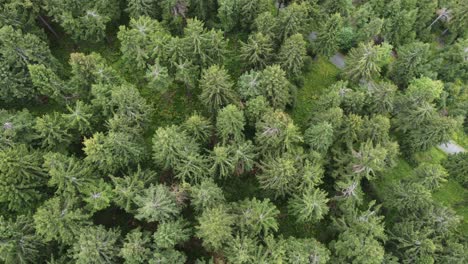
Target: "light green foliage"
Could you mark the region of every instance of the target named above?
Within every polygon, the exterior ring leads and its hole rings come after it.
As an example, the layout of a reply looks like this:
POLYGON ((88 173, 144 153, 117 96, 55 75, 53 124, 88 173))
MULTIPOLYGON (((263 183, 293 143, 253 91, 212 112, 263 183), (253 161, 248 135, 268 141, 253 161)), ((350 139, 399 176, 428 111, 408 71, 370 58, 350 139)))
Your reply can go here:
POLYGON ((285 113, 281 111, 269 111, 257 122, 256 127, 255 141, 262 155, 277 155, 286 152, 294 152, 298 150, 298 145, 303 141, 302 136, 298 128, 294 124, 290 117, 285 113))
POLYGON ((367 210, 361 211, 355 208, 348 208, 348 213, 339 219, 335 219, 334 222, 339 230, 343 230, 339 235, 337 240, 331 242, 331 248, 333 253, 332 260, 345 263, 382 263, 385 251, 382 243, 387 239, 383 223, 383 216, 377 215, 381 206, 374 206, 375 201, 371 201, 367 210))
POLYGON ((187 134, 198 142, 201 143, 206 143, 209 139, 211 136, 213 129, 213 128, 209 120, 206 118, 197 113, 196 113, 192 115, 183 123, 182 127, 187 134))
POLYGON ((306 56, 306 42, 301 34, 294 34, 285 40, 285 41, 281 47, 280 52, 278 56, 280 63, 281 67, 287 72, 289 76, 299 76, 302 71, 304 65, 304 61, 306 56))
POLYGON ((389 207, 397 209, 401 214, 405 213, 414 214, 428 210, 432 205, 433 201, 432 199, 430 190, 425 187, 422 184, 414 182, 416 183, 400 183, 394 186, 391 194, 391 199, 388 200, 388 205, 389 207))
MULTIPOLYGON (((121 115, 128 118, 129 123, 128 126, 144 127, 147 123, 149 117, 153 110, 144 97, 142 97, 138 90, 133 85, 124 84, 126 85, 112 87, 110 93, 109 101, 107 104, 101 105, 105 110, 109 111, 108 114, 112 113, 116 115, 121 115)), ((98 88, 99 86, 93 88, 93 92, 96 94, 102 92, 97 89, 94 91, 94 88, 98 88)), ((109 87, 100 87, 104 89, 109 87)))
POLYGON ((249 172, 254 168, 256 155, 255 150, 255 148, 251 141, 248 140, 241 143, 234 146, 233 146, 232 150, 232 154, 235 161, 235 171, 234 171, 236 175, 240 175, 246 172, 249 172))
POLYGON ((410 152, 426 150, 433 146, 449 140, 459 125, 456 119, 448 116, 444 116, 439 113, 433 104, 434 100, 440 98, 443 84, 439 81, 434 81, 426 77, 413 80, 404 94, 399 98, 395 122, 397 129, 405 135, 402 145, 410 152))
POLYGON ((151 254, 151 250, 149 247, 151 240, 150 235, 146 232, 142 231, 138 229, 134 229, 126 235, 125 240, 122 247, 120 251, 120 256, 124 259, 126 264, 137 264, 147 262, 150 258, 151 254))
POLYGON ((245 200, 237 204, 235 210, 238 211, 239 218, 236 224, 240 226, 241 229, 244 234, 251 237, 260 236, 264 237, 268 235, 269 233, 278 231, 279 227, 277 220, 278 214, 279 216, 279 211, 275 205, 268 199, 260 200, 254 198, 250 200, 245 200))
POLYGON ((377 175, 375 174, 384 170, 386 166, 386 161, 388 150, 379 144, 373 146, 372 141, 367 141, 361 144, 359 150, 352 152, 352 159, 350 164, 352 173, 353 173, 358 177, 364 177, 368 179, 372 179, 377 175))
POLYGON ((102 226, 91 226, 93 227, 84 228, 81 233, 77 241, 73 245, 71 252, 77 264, 106 263, 114 263, 118 254, 119 249, 116 245, 118 241, 120 234, 119 230, 107 230, 102 226))
POLYGON ((386 43, 379 45, 374 45, 370 42, 366 44, 361 44, 356 48, 351 49, 347 59, 347 65, 345 71, 346 74, 349 79, 355 81, 360 81, 361 79, 365 81, 369 81, 379 79, 382 67, 389 62, 392 46, 386 43))
POLYGON ((319 189, 310 189, 304 191, 302 195, 294 195, 292 199, 289 200, 288 208, 292 215, 295 215, 298 221, 304 223, 310 222, 314 222, 322 220, 329 210, 327 204, 329 200, 326 196, 327 196, 326 192, 319 189))
POLYGON ((247 236, 237 236, 229 241, 226 250, 226 256, 227 260, 231 263, 237 263, 241 264, 246 263, 251 263, 255 262, 255 256, 257 245, 255 240, 247 236))
POLYGON ((64 81, 59 78, 56 73, 42 64, 38 64, 34 65, 28 65, 29 73, 33 84, 41 95, 46 95, 61 103, 69 96, 74 92, 66 85, 64 81))
POLYGON ((111 176, 112 181, 114 185, 114 189, 113 202, 118 206, 123 209, 127 212, 133 212, 136 208, 134 200, 138 193, 142 193, 148 183, 157 180, 157 175, 154 171, 143 169, 138 165, 138 169, 135 171, 127 174, 122 177, 111 176))
POLYGON ((262 167, 262 172, 256 176, 260 184, 260 188, 272 191, 275 197, 283 197, 288 194, 291 194, 298 184, 300 180, 299 170, 297 165, 297 161, 293 155, 283 154, 284 155, 275 158, 271 158, 263 162, 262 167))
POLYGON ((130 165, 137 163, 143 159, 144 149, 142 145, 132 135, 118 132, 110 132, 106 135, 100 132, 97 132, 90 138, 85 139, 83 143, 84 145, 83 151, 85 152, 86 156, 84 160, 101 171, 113 173, 130 165))
POLYGON ((83 200, 87 204, 85 208, 89 210, 90 212, 94 212, 99 211, 105 209, 110 206, 111 201, 113 198, 112 186, 108 183, 101 179, 101 180, 93 182, 93 184, 89 184, 84 186, 83 195, 83 200))
POLYGON ((181 157, 180 156, 186 146, 195 147, 195 145, 190 143, 188 136, 184 133, 179 131, 179 128, 175 126, 170 126, 165 128, 158 128, 153 138, 153 158, 158 165, 166 169, 173 167, 176 163, 181 157))
POLYGON ((332 125, 325 121, 320 123, 310 126, 306 131, 304 135, 304 139, 307 144, 312 148, 310 149, 317 151, 321 153, 326 153, 329 148, 333 143, 334 139, 334 130, 332 125))
POLYGON ((45 0, 43 6, 49 16, 53 17, 55 22, 59 23, 63 27, 67 34, 70 34, 75 41, 83 40, 97 42, 101 41, 105 37, 106 25, 112 20, 118 18, 120 11, 118 1, 112 0, 101 0, 97 1, 89 0, 82 1, 72 0, 45 0))
POLYGON ((191 187, 190 192, 191 199, 191 203, 198 212, 211 208, 213 208, 220 204, 224 204, 225 200, 224 196, 223 191, 212 179, 208 178, 203 180, 198 184, 191 187))
POLYGON ((199 165, 203 165, 203 162, 197 153, 198 151, 198 145, 184 132, 179 130, 179 128, 175 126, 171 126, 164 128, 158 128, 153 138, 153 159, 157 162, 155 163, 165 169, 172 168, 178 170, 180 179, 185 180, 185 175, 195 173, 199 165), (188 161, 195 161, 196 161, 195 165, 188 161), (181 167, 184 165, 189 167, 181 167), (187 162, 191 163, 187 164, 187 162))
POLYGON ((261 72, 259 86, 262 95, 269 101, 271 106, 274 108, 282 110, 291 102, 291 85, 286 77, 286 72, 278 65, 273 65, 267 67, 261 72))
POLYGON ((268 112, 273 110, 270 106, 268 101, 262 96, 258 96, 251 99, 246 102, 245 113, 247 119, 250 126, 254 126, 258 120, 268 112))
POLYGON ((183 182, 186 182, 187 180, 192 183, 197 183, 208 175, 209 171, 209 161, 206 157, 199 154, 200 153, 186 151, 180 154, 184 154, 183 155, 174 168, 175 176, 178 179, 183 182))
POLYGON ((260 70, 265 68, 272 60, 273 56, 273 48, 272 41, 269 36, 262 33, 255 33, 250 35, 246 43, 241 42, 241 57, 249 68, 258 69, 260 70))
POLYGON ((401 87, 406 87, 411 80, 415 78, 419 78, 423 76, 431 77, 434 75, 431 71, 430 58, 430 45, 426 43, 417 42, 413 42, 406 45, 400 47, 397 51, 398 53, 398 57, 394 64, 392 64, 390 73, 389 74, 396 84, 401 87))
POLYGON ((198 66, 193 64, 192 61, 186 60, 182 62, 178 62, 174 63, 176 70, 175 75, 174 77, 176 81, 181 82, 185 85, 187 91, 194 88, 196 85, 198 81, 200 73, 200 70, 198 66))
POLYGON ((32 99, 40 92, 35 89, 31 89, 32 82, 28 67, 29 64, 42 64, 49 68, 53 68, 55 61, 46 43, 36 35, 22 32, 10 26, 3 26, 0 30, 0 85, 2 88, 0 94, 0 99, 5 102, 11 102, 17 99, 32 99))
POLYGON ((157 6, 158 1, 152 0, 128 0, 127 3, 127 7, 124 11, 128 12, 131 18, 137 18, 141 16, 147 16, 152 17, 154 18, 158 13, 158 4, 157 6))
MULTIPOLYGON (((71 53, 69 63, 71 67, 71 77, 68 84, 73 87, 75 91, 80 91, 79 95, 82 100, 86 99, 86 100, 90 99, 91 86, 94 84, 106 85, 106 87, 107 95, 110 90, 107 85, 118 86, 123 84, 123 79, 117 72, 117 71, 110 67, 102 56, 94 52, 86 56, 84 53, 71 53)), ((94 97, 100 97, 96 94, 93 94, 94 97)))
POLYGON ((170 191, 168 187, 160 184, 152 185, 148 188, 144 190, 142 194, 137 194, 134 200, 135 203, 138 208, 135 216, 137 219, 144 220, 148 222, 166 222, 171 220, 175 217, 177 217, 180 212, 180 209, 176 202, 176 198, 175 194, 170 191))
POLYGON ((200 217, 198 217, 198 224, 196 227, 196 236, 202 239, 204 247, 211 250, 219 250, 227 242, 231 239, 232 234, 232 227, 235 222, 235 218, 228 212, 226 208, 221 205, 216 206, 218 207, 209 208, 203 211, 200 217))
POLYGON ((259 14, 255 20, 254 19, 254 24, 253 24, 256 30, 256 31, 268 36, 276 38, 278 33, 278 23, 274 15, 270 12, 264 12, 260 14, 259 14))
POLYGON ((218 113, 216 124, 217 131, 220 138, 223 144, 232 143, 240 143, 244 138, 244 130, 245 122, 244 113, 235 106, 231 104, 221 109, 218 113))
POLYGON ((27 211, 33 208, 44 197, 44 193, 40 190, 46 185, 47 179, 46 174, 41 167, 42 163, 42 154, 34 150, 30 150, 24 145, 17 145, 10 148, 7 148, 0 151, 0 203, 5 204, 8 209, 14 211, 27 211))
POLYGON ((221 31, 212 29, 208 31, 204 27, 204 23, 196 18, 194 19, 187 19, 187 24, 184 30, 184 35, 182 42, 187 57, 197 65, 202 65, 205 67, 222 63, 226 50, 227 41, 225 40, 221 31))
POLYGON ((419 183, 420 183, 427 188, 431 190, 438 189, 443 183, 447 182, 448 173, 442 166, 438 164, 422 163, 416 168, 414 172, 417 178, 419 183))
POLYGON ((163 223, 159 224, 157 231, 153 234, 154 242, 158 248, 165 249, 170 249, 179 244, 187 241, 190 237, 191 230, 187 227, 188 223, 182 219, 180 219, 175 221, 163 223))
POLYGON ((168 72, 168 69, 160 64, 159 61, 155 61, 154 65, 149 66, 146 73, 146 77, 148 81, 148 85, 150 86, 152 90, 164 93, 166 92, 172 83, 172 79, 168 72))
POLYGON ((74 243, 79 236, 83 227, 90 224, 89 217, 84 211, 76 207, 75 201, 71 200, 65 200, 58 197, 55 197, 48 200, 40 207, 34 215, 34 222, 37 233, 43 237, 45 242, 55 240, 64 244, 67 245, 74 243))
POLYGON ((34 263, 38 261, 38 257, 42 255, 41 251, 43 243, 37 235, 36 235, 33 223, 31 218, 20 214, 15 221, 10 221, 0 216, 0 242, 0 260, 6 264, 21 264, 34 263))
POLYGON ((200 95, 200 100, 210 112, 215 113, 221 108, 227 105, 236 101, 236 94, 233 88, 233 84, 230 77, 227 72, 224 68, 216 65, 214 65, 203 71, 202 76, 200 80, 200 85, 202 92, 200 95))
POLYGON ((56 194, 60 195, 65 198, 71 198, 76 196, 84 191, 85 186, 96 184, 96 175, 90 167, 82 161, 74 157, 67 156, 59 153, 49 153, 44 156, 44 167, 47 171, 50 177, 48 185, 56 188, 56 194))
POLYGON ((53 112, 53 113, 45 115, 36 119, 36 123, 34 127, 38 135, 42 142, 42 147, 51 150, 51 149, 66 148, 71 141, 70 134, 66 127, 66 123, 62 116, 58 112, 53 112))
POLYGON ((211 164, 210 171, 213 176, 218 177, 222 179, 225 179, 232 175, 236 164, 235 163, 234 158, 231 153, 231 148, 223 146, 215 146, 210 156, 210 162, 211 164))
POLYGON ((120 49, 122 53, 122 58, 128 63, 140 70, 144 70, 149 62, 161 55, 165 44, 168 40, 169 35, 163 27, 158 21, 145 16, 139 16, 141 17, 131 19, 128 27, 123 26, 119 27, 118 38, 121 44, 120 49))
POLYGON ((148 263, 150 264, 169 263, 186 263, 187 259, 187 258, 184 253, 181 252, 174 249, 164 249, 160 250, 156 250, 151 258, 148 263))
POLYGON ((87 132, 91 130, 91 123, 93 115, 92 111, 90 106, 81 101, 77 101, 74 107, 67 106, 68 113, 62 114, 62 117, 65 121, 67 125, 70 129, 75 129, 82 133, 87 132))
POLYGON ((341 32, 342 24, 342 17, 338 14, 334 14, 327 19, 321 27, 320 31, 318 31, 317 38, 314 42, 317 52, 322 55, 326 57, 331 57, 338 49, 338 40, 339 32, 341 32))
POLYGON ((306 238, 300 239, 292 237, 288 237, 285 241, 284 245, 285 247, 285 253, 288 263, 307 263, 322 264, 329 263, 330 259, 330 252, 327 247, 323 245, 319 242, 312 238, 306 238))
POLYGON ((249 71, 244 73, 238 78, 237 85, 238 91, 240 96, 242 100, 246 101, 261 95, 263 93, 260 89, 260 82, 261 72, 251 70, 249 71))

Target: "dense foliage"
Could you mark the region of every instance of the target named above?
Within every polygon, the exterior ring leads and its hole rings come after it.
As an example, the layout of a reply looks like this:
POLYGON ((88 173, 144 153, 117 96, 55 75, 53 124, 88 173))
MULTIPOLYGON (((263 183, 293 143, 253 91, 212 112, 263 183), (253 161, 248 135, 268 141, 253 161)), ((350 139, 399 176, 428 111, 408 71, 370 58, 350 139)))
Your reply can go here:
POLYGON ((468 263, 467 220, 468 154, 464 153, 433 158, 436 147, 457 138, 466 145, 468 126, 468 1, 458 0, 280 0, 0 0, 0 264, 40 263, 315 263, 376 263, 468 263), (325 88, 320 85, 330 74, 323 63, 339 72, 325 88), (456 203, 446 196, 458 191, 465 197, 456 203), (328 65, 328 59, 343 69, 328 65), (296 115, 297 109, 305 109, 303 115, 296 115))

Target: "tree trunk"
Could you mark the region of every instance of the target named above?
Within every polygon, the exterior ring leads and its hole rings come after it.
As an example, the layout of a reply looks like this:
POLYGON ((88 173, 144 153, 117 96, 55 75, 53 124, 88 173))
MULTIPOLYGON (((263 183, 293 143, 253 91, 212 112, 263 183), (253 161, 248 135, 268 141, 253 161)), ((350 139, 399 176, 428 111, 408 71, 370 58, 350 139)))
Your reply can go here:
POLYGON ((56 32, 48 22, 40 15, 39 14, 38 18, 49 30, 57 39, 60 39, 59 35, 56 32))

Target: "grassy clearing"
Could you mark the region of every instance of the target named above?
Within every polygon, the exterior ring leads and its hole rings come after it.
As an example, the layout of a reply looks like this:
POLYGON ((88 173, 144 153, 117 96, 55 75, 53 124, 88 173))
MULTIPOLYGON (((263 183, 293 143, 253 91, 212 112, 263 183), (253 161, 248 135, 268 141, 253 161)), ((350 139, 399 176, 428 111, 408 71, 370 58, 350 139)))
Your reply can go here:
POLYGON ((468 149, 468 137, 466 133, 465 134, 462 130, 458 130, 453 137, 453 140, 458 144, 463 147, 463 148, 468 149))
POLYGON ((295 123, 304 129, 308 126, 308 121, 310 117, 314 101, 318 99, 321 93, 328 87, 337 81, 338 73, 341 71, 325 58, 320 57, 315 61, 313 61, 309 71, 304 74, 304 86, 298 90, 296 104, 294 108, 290 113, 295 123))

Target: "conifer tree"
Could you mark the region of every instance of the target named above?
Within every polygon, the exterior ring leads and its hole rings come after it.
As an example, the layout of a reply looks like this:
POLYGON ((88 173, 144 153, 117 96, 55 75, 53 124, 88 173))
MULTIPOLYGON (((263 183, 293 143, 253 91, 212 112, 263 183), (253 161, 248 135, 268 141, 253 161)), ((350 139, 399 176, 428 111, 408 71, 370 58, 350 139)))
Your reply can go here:
POLYGON ((342 18, 339 13, 332 15, 325 21, 317 35, 317 39, 315 41, 315 46, 318 53, 326 57, 331 57, 338 49, 338 35, 342 28, 342 18))
POLYGON ((138 219, 144 220, 148 222, 166 222, 171 220, 179 214, 180 210, 179 206, 176 203, 176 198, 174 193, 170 192, 169 188, 163 185, 159 184, 157 185, 152 185, 148 188, 144 190, 142 194, 138 194, 135 198, 135 203, 137 207, 137 211, 135 217, 138 219))
POLYGON ((107 230, 102 226, 91 226, 83 229, 77 241, 75 241, 71 250, 72 255, 76 262, 80 264, 89 263, 114 263, 118 255, 119 249, 116 245, 119 239, 120 233, 118 230, 107 230))
POLYGON ((306 42, 301 34, 294 34, 285 40, 285 41, 281 47, 280 52, 278 56, 281 67, 286 71, 289 76, 299 76, 301 72, 304 65, 304 61, 306 56, 306 42))
POLYGON ((256 33, 251 35, 250 35, 246 43, 241 42, 241 57, 249 67, 254 69, 261 70, 265 68, 271 61, 273 56, 273 50, 272 41, 269 36, 262 33, 256 33))
POLYGON ((4 149, 0 151, 0 202, 6 205, 9 210, 20 212, 26 212, 34 208, 40 200, 44 197, 45 193, 41 189, 47 184, 47 175, 41 166, 43 161, 41 152, 30 150, 24 145, 16 145, 12 147, 4 149))
POLYGON ((200 80, 200 86, 202 90, 200 97, 201 101, 210 112, 215 113, 220 109, 225 106, 231 103, 234 103, 236 99, 236 94, 233 88, 233 84, 230 77, 227 72, 224 68, 216 65, 215 65, 203 71, 202 76, 200 80))

